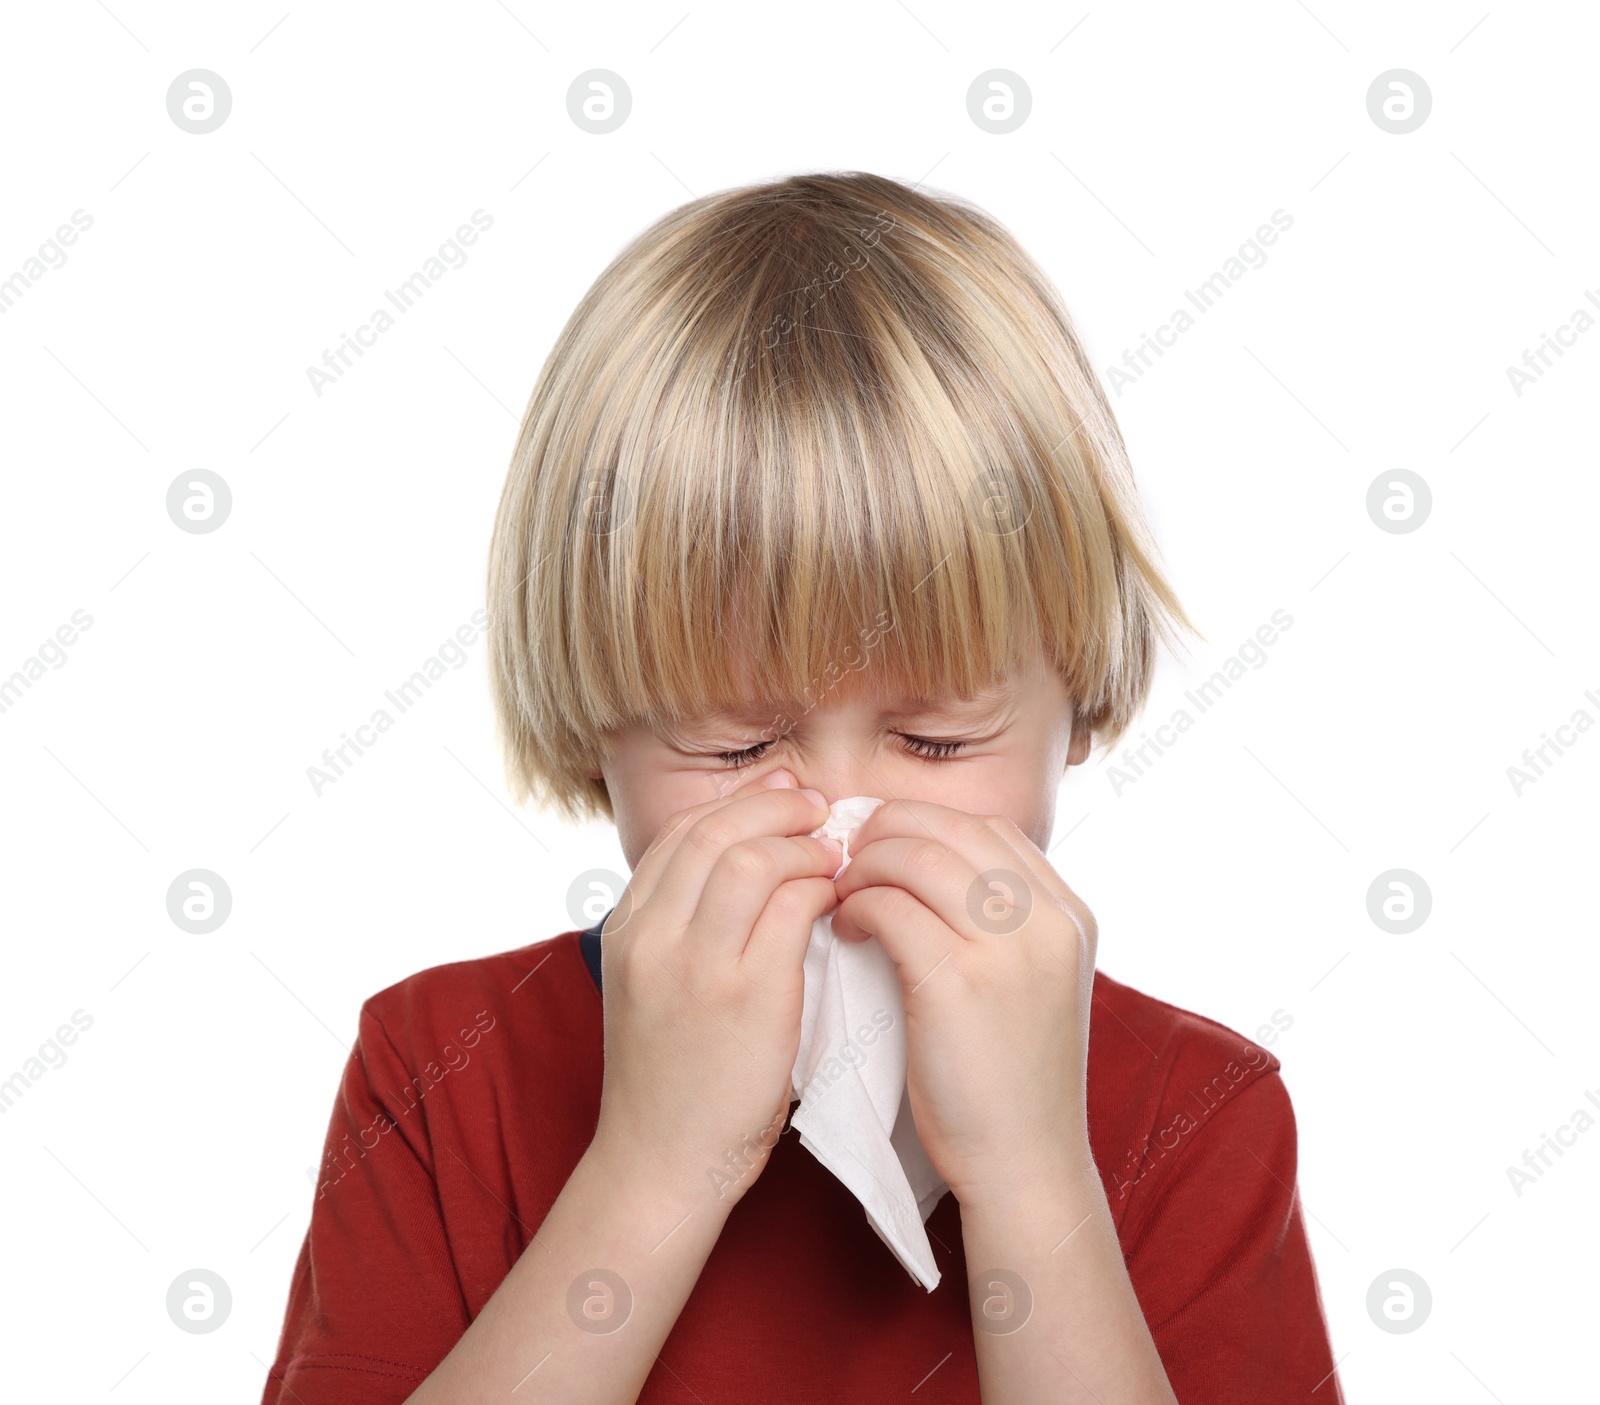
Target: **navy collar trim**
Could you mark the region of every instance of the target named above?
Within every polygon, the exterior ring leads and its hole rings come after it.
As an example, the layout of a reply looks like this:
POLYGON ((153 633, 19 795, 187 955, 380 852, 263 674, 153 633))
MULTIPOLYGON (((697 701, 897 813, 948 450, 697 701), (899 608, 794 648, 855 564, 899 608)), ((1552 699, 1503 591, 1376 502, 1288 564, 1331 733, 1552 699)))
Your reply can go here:
POLYGON ((593 925, 580 933, 580 948, 597 990, 603 994, 601 967, 601 931, 614 908, 609 910, 593 925))

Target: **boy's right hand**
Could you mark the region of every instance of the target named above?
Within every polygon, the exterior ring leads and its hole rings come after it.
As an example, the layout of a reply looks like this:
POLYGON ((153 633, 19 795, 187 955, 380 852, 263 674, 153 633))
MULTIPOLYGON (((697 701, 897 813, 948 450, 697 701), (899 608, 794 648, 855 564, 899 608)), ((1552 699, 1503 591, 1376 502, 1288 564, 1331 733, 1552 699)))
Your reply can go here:
POLYGON ((592 1150, 624 1167, 709 1195, 721 1209, 730 1209, 758 1177, 789 1107, 803 1001, 803 963, 813 923, 838 903, 832 877, 842 860, 838 842, 807 836, 827 818, 829 807, 818 791, 797 789, 792 774, 778 770, 722 798, 673 814, 642 858, 602 932, 604 1071, 600 1114, 592 1150))

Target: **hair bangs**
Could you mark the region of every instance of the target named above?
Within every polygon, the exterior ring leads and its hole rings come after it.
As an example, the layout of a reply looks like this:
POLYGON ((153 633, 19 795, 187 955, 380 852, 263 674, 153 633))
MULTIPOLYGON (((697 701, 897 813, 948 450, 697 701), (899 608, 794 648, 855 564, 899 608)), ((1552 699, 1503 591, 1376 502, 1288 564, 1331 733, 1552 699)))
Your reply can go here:
POLYGON ((808 176, 704 198, 674 211, 626 247, 593 285, 564 329, 533 392, 496 521, 490 566, 491 670, 508 772, 518 799, 534 794, 578 818, 611 813, 603 782, 592 779, 608 729, 771 703, 775 725, 846 689, 971 696, 1042 649, 1092 726, 1120 733, 1148 691, 1154 641, 1169 617, 1188 624, 1152 562, 1122 441, 1103 393, 1048 282, 1004 230, 982 213, 875 175, 808 176))

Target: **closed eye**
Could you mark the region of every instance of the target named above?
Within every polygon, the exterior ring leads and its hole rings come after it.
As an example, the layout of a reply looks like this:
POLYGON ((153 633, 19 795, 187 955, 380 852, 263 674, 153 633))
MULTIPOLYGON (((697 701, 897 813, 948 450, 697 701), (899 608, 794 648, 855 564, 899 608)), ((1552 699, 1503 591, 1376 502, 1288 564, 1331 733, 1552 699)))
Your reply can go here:
MULTIPOLYGON (((961 748, 969 744, 965 741, 937 741, 905 734, 898 734, 910 753, 932 761, 946 759, 952 756, 961 748)), ((754 763, 760 760, 773 743, 767 740, 744 750, 716 753, 716 758, 737 769, 754 763)))

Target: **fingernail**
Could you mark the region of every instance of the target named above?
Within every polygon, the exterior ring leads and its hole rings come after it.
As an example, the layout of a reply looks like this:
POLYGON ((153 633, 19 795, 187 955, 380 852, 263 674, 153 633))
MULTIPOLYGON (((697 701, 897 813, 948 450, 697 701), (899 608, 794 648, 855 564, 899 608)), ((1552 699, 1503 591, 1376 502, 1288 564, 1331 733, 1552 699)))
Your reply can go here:
POLYGON ((810 799, 815 803, 825 808, 829 808, 825 798, 822 793, 814 789, 808 788, 803 788, 800 793, 810 799))

